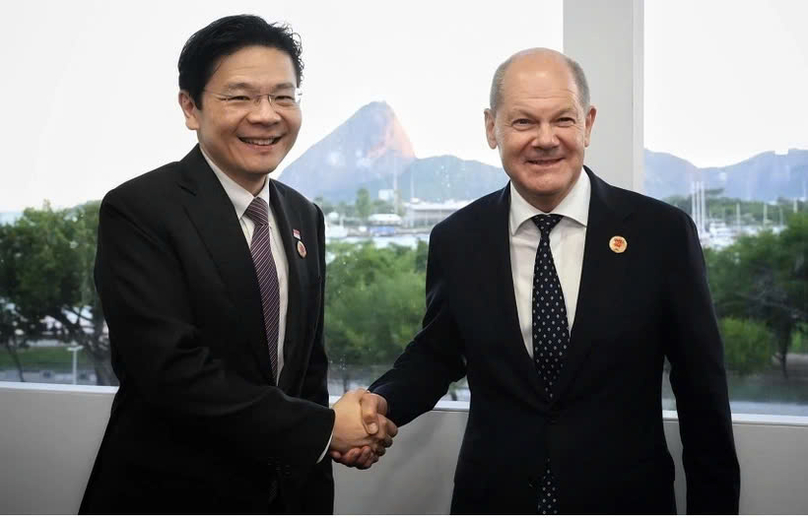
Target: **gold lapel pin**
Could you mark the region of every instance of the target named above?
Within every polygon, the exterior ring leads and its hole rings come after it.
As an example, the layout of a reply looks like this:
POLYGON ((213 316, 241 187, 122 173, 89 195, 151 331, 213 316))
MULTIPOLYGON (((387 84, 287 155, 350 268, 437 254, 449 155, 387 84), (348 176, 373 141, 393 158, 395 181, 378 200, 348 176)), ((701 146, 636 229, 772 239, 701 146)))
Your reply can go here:
POLYGON ((624 252, 627 248, 627 242, 625 238, 621 236, 615 236, 610 239, 609 244, 610 249, 614 252, 620 254, 624 252))
POLYGON ((301 242, 303 241, 298 241, 297 244, 297 251, 299 255, 304 259, 307 255, 307 251, 305 245, 301 242))

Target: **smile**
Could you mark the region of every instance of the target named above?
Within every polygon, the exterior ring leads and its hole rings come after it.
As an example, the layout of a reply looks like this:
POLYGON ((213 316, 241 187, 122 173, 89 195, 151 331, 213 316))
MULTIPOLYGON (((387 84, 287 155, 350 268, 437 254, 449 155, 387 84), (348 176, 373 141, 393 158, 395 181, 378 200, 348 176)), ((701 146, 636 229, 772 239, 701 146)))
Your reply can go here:
POLYGON ((562 158, 558 158, 554 159, 549 159, 531 160, 527 160, 528 163, 541 166, 546 166, 555 164, 564 159, 562 158))
POLYGON ((264 138, 256 138, 240 137, 238 139, 247 144, 258 146, 269 146, 273 145, 279 141, 283 137, 279 136, 278 137, 264 138))

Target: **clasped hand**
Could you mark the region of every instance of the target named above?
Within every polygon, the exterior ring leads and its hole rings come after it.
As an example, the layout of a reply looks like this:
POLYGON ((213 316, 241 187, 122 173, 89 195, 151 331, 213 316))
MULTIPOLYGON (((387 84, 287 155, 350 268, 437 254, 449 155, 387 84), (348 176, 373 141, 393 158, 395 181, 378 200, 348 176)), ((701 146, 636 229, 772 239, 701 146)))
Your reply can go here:
POLYGON ((366 469, 376 462, 392 444, 397 432, 397 426, 385 417, 387 412, 387 401, 382 397, 363 389, 355 389, 342 396, 332 407, 336 414, 332 440, 329 453, 334 460, 348 466, 366 469))

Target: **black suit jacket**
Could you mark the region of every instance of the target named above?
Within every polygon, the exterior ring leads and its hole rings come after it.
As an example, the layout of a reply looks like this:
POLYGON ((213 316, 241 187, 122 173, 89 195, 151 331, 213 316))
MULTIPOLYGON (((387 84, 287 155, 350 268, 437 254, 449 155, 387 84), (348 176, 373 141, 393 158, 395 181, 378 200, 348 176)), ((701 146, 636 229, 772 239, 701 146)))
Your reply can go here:
POLYGON ((737 513, 739 494, 739 469, 734 447, 721 342, 707 286, 704 263, 695 227, 686 213, 664 203, 607 184, 588 171, 592 188, 580 289, 569 351, 556 387, 557 399, 550 403, 521 337, 512 281, 508 235, 509 187, 476 201, 435 226, 430 239, 426 287, 427 307, 422 329, 389 371, 370 387, 389 401, 390 418, 400 426, 432 408, 451 382, 466 374, 471 394, 468 422, 456 469, 452 511, 456 513, 536 513, 537 485, 549 456, 558 483, 562 513, 675 513, 674 467, 663 433, 661 390, 664 357, 670 359, 672 386, 676 395, 687 484, 688 513, 737 513), (615 235, 626 237, 628 247, 623 254, 613 253, 608 244, 615 235))
POLYGON ((120 381, 110 418, 79 512, 96 514, 119 513, 269 513, 271 486, 277 483, 281 497, 272 509, 290 512, 327 513, 333 512, 333 483, 330 460, 316 463, 329 439, 335 416, 328 407, 327 362, 323 342, 324 226, 322 212, 295 191, 278 182, 270 182, 270 196, 289 266, 289 291, 283 369, 277 386, 271 371, 258 283, 248 247, 232 204, 197 146, 183 159, 134 179, 109 192, 101 204, 95 277, 109 329, 113 367, 120 381), (297 252, 293 229, 298 230, 308 252, 305 258, 297 252))

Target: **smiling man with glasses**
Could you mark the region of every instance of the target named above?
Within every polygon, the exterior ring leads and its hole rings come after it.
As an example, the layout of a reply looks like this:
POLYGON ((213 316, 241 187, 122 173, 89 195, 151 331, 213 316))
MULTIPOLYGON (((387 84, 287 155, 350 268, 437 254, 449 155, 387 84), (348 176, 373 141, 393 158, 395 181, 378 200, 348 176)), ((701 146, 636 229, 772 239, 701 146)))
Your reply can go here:
POLYGON ((299 38, 288 27, 273 25, 254 15, 223 17, 197 32, 186 43, 179 60, 179 102, 188 128, 196 132, 199 143, 182 159, 134 179, 109 192, 101 205, 95 279, 109 328, 112 365, 121 383, 79 512, 92 514, 333 513, 333 478, 329 450, 338 453, 361 447, 369 465, 391 445, 396 426, 380 417, 378 434, 368 436, 358 418, 360 392, 348 393, 329 410, 323 332, 325 262, 323 213, 300 194, 269 177, 293 147, 303 119, 300 108, 302 68, 299 38))

